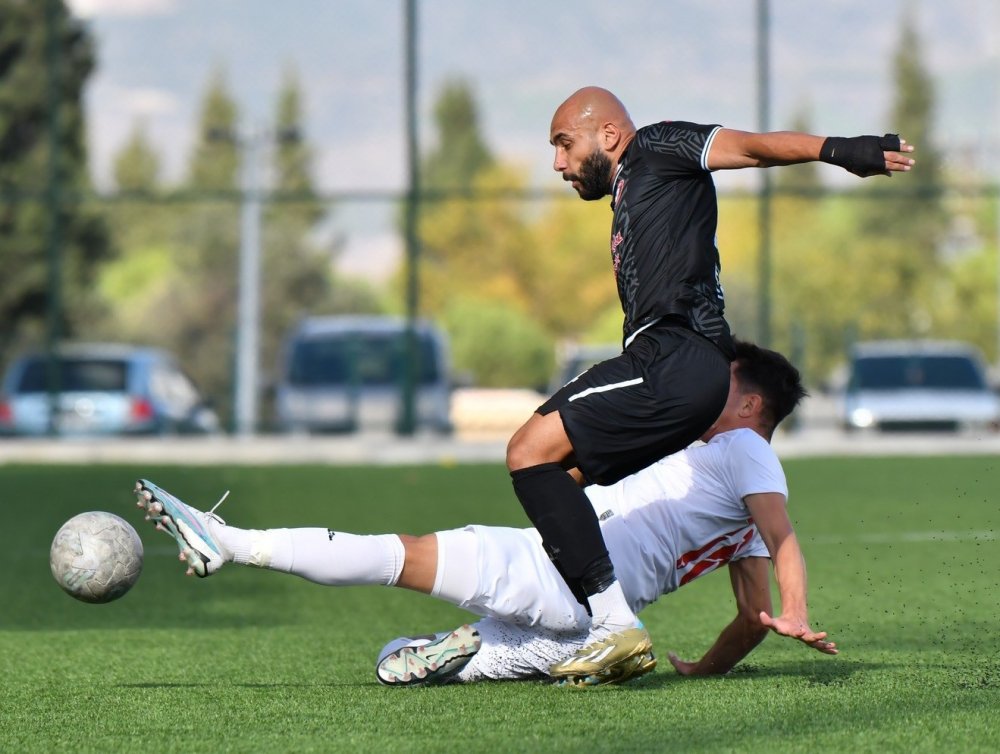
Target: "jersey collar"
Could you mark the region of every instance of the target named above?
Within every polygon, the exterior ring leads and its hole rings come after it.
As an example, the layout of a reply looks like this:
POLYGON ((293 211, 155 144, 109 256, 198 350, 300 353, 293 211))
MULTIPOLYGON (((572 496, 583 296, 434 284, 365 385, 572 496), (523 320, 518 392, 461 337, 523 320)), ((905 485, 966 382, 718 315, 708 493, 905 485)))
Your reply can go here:
POLYGON ((619 180, 625 164, 625 157, 623 154, 622 158, 617 167, 611 185, 611 195, 612 197, 610 205, 612 209, 614 209, 618 196, 619 184, 619 180))

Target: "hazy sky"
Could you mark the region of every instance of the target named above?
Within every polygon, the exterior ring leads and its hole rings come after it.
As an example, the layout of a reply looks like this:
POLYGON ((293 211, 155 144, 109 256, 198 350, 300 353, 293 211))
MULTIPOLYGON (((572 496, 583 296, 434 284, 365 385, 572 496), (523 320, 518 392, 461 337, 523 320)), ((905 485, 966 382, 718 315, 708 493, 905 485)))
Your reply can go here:
MULTIPOLYGON (((317 147, 319 185, 328 190, 399 189, 405 180, 403 92, 403 0, 70 0, 70 6, 87 19, 98 46, 99 67, 87 94, 92 163, 99 184, 106 185, 111 157, 140 116, 166 159, 167 179, 182 176, 201 98, 212 69, 222 68, 248 127, 268 124, 285 67, 297 69, 305 91, 307 136, 317 147)), ((535 184, 555 189, 563 185, 549 167, 548 125, 553 108, 579 85, 599 84, 618 92, 639 125, 665 118, 721 123, 734 128, 756 129, 755 0, 575 0, 571 3, 546 0, 419 0, 419 36, 421 137, 425 144, 432 137, 428 116, 435 92, 446 78, 459 75, 472 83, 480 105, 484 132, 496 152, 531 169, 535 184)), ((820 3, 772 0, 772 128, 788 127, 794 113, 806 108, 816 132, 848 135, 893 130, 886 118, 892 101, 891 62, 904 12, 916 20, 936 86, 938 139, 962 165, 975 155, 1000 165, 992 153, 1000 149, 1000 1, 991 0, 830 0, 820 3)), ((720 181, 747 181, 746 172, 720 181)))

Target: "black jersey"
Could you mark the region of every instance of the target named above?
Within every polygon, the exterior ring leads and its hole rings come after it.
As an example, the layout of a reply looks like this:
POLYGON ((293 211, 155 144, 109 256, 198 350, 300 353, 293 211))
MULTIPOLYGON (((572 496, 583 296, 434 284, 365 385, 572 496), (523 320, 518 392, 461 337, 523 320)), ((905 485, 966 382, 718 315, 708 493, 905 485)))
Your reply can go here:
POLYGON ((720 279, 720 261, 716 245, 717 199, 713 180, 706 163, 713 137, 721 126, 676 121, 659 123, 641 128, 623 154, 612 184, 613 223, 611 237, 612 262, 624 314, 624 339, 655 320, 666 317, 683 322, 694 331, 714 341, 727 355, 732 353, 731 335, 724 317, 724 299, 720 279))

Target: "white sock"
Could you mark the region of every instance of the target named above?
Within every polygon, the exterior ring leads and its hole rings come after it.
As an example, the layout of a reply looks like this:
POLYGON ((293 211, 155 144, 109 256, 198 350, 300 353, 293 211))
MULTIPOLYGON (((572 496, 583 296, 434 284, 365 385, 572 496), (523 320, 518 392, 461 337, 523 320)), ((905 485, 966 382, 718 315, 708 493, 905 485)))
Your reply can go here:
POLYGON ((405 558, 405 549, 398 535, 358 535, 321 528, 246 530, 228 526, 219 526, 214 531, 223 547, 232 553, 232 562, 290 573, 320 584, 334 586, 363 585, 395 585, 402 571, 405 558))
POLYGON ((592 613, 592 620, 590 633, 591 639, 602 638, 611 633, 634 627, 638 619, 626 600, 619 581, 616 581, 604 591, 588 596, 588 600, 592 613))

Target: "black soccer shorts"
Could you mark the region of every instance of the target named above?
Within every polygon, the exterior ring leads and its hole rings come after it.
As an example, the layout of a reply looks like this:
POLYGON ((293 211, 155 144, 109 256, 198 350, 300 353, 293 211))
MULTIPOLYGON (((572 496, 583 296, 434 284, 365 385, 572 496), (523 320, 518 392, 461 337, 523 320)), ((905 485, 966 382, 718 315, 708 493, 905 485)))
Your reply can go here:
POLYGON ((666 323, 643 330, 621 355, 595 365, 559 390, 536 411, 542 415, 558 411, 574 451, 576 462, 587 482, 603 485, 611 484, 698 440, 720 415, 727 401, 730 382, 729 360, 714 343, 682 326, 666 323))

